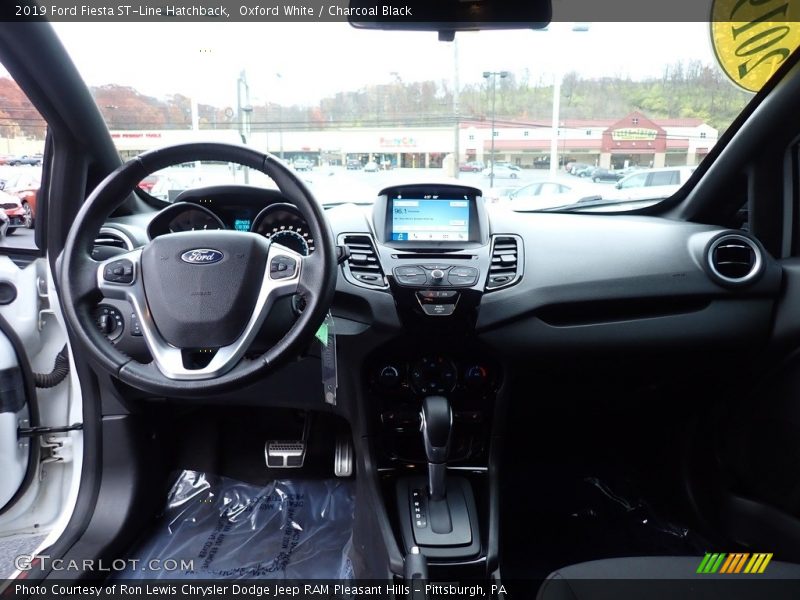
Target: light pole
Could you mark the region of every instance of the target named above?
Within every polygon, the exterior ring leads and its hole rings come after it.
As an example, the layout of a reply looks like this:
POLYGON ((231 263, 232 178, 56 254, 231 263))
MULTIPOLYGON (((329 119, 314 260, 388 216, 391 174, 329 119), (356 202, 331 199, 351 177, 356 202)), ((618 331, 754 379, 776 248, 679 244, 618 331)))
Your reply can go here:
POLYGON ((453 42, 453 61, 454 71, 453 94, 454 130, 453 176, 458 179, 460 170, 460 137, 459 114, 459 69, 458 46, 458 40, 456 37, 453 42))
MULTIPOLYGON (((242 144, 247 144, 250 133, 250 116, 253 110, 250 104, 250 92, 245 70, 242 70, 237 81, 237 106, 239 121, 239 130, 242 144)), ((244 166, 244 184, 249 183, 249 169, 244 166)), ((193 121, 195 121, 194 115, 197 113, 194 108, 195 104, 193 104, 193 121)), ((198 161, 195 166, 200 166, 198 161)))
POLYGON ((493 187, 494 179, 494 167, 495 137, 496 102, 496 79, 498 75, 502 78, 506 78, 510 73, 506 71, 492 72, 487 71, 483 73, 483 77, 488 80, 491 78, 492 84, 492 105, 491 128, 491 143, 490 158, 491 162, 490 167, 490 187, 493 187))
MULTIPOLYGON (((559 165, 558 143, 560 126, 560 102, 562 82, 564 75, 563 69, 559 66, 554 75, 551 126, 550 155, 550 166, 549 170, 551 178, 555 178, 559 165)), ((590 23, 572 23, 571 32, 588 32, 590 29, 590 23)), ((564 48, 556 46, 554 54, 563 58, 564 48)), ((534 31, 547 31, 548 27, 544 29, 534 31)))
MULTIPOLYGON (((279 155, 282 160, 284 158, 283 139, 283 110, 282 101, 278 103, 279 109, 279 118, 278 116, 279 124, 279 155)), ((282 83, 282 77, 281 73, 276 73, 276 78, 282 83)))

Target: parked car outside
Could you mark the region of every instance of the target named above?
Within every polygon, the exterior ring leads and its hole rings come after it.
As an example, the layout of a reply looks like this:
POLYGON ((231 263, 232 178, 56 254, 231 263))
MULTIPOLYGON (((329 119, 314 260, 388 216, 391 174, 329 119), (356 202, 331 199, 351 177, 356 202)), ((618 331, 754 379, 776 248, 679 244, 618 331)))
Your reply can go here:
POLYGON ((11 166, 27 165, 34 166, 41 166, 43 157, 41 154, 36 154, 34 155, 27 155, 13 156, 8 158, 7 164, 11 166))
POLYGON ((460 172, 480 172, 486 167, 482 161, 469 161, 465 163, 462 163, 459 167, 460 172))
POLYGON ((313 163, 309 160, 304 158, 299 158, 294 160, 292 164, 293 168, 297 171, 311 171, 313 167, 313 163))
POLYGON ((596 183, 603 181, 617 182, 625 176, 621 171, 617 171, 604 168, 595 168, 591 174, 592 181, 596 183))
POLYGON ((685 167, 673 167, 650 169, 635 172, 621 179, 615 186, 615 190, 603 195, 604 200, 624 201, 667 198, 677 191, 680 187, 684 185, 694 171, 694 167, 683 166, 685 167))
POLYGON ((379 167, 376 161, 370 161, 364 165, 363 170, 366 172, 377 172, 379 171, 379 167))
POLYGON ((32 217, 29 210, 25 209, 20 199, 16 196, 4 191, 0 191, 0 209, 2 209, 8 220, 5 235, 11 235, 19 228, 23 227, 27 228, 32 227, 32 217))
POLYGON ((352 159, 347 159, 346 164, 346 170, 362 170, 363 166, 362 162, 358 159, 350 158, 352 159))
POLYGON ((136 185, 141 189, 146 192, 151 193, 154 186, 158 181, 159 178, 158 175, 152 174, 147 176, 141 181, 136 185))
POLYGON ((11 226, 22 220, 22 226, 33 229, 35 222, 38 192, 41 184, 41 169, 25 169, 16 173, 6 180, 3 186, 4 192, 19 199, 20 203, 19 208, 6 210, 12 221, 11 226))
POLYGON ((578 183, 569 185, 559 181, 540 181, 523 186, 510 193, 506 206, 514 211, 521 212, 535 211, 573 204, 588 198, 599 198, 596 191, 592 189, 590 184, 578 183))
POLYGON ((0 239, 7 235, 7 231, 9 224, 9 218, 6 213, 4 209, 0 208, 0 239))
POLYGON ((579 163, 574 165, 571 172, 572 175, 585 178, 590 177, 595 169, 595 166, 586 164, 579 163))
POLYGON ((519 184, 513 185, 506 185, 493 187, 485 190, 483 196, 484 200, 487 205, 500 204, 507 204, 510 200, 511 195, 520 188, 519 184))
MULTIPOLYGON (((520 168, 512 165, 504 164, 496 164, 494 167, 494 178, 505 178, 516 179, 520 177, 520 168)), ((482 172, 483 176, 489 177, 492 172, 492 168, 485 168, 482 172)))

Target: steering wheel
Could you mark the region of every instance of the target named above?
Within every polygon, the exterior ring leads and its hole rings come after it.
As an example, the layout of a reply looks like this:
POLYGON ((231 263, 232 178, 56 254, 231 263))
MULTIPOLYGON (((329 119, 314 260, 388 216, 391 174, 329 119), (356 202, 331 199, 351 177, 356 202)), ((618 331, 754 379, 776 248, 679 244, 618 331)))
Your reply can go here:
POLYGON ((82 206, 68 234, 62 260, 62 294, 65 318, 81 348, 101 367, 126 384, 151 393, 169 396, 198 396, 229 391, 264 374, 298 353, 312 338, 325 317, 335 290, 337 263, 333 238, 322 208, 301 180, 275 157, 243 146, 214 143, 189 143, 146 152, 121 166, 99 184, 82 206), (223 230, 179 232, 160 236, 141 247, 98 263, 89 254, 103 222, 131 193, 142 178, 168 166, 201 159, 237 163, 268 175, 302 214, 316 243, 314 252, 306 257, 254 233, 223 230), (153 361, 144 365, 119 351, 97 328, 93 311, 102 297, 127 300, 133 309, 153 361), (256 359, 243 358, 277 298, 297 293, 305 299, 305 308, 284 337, 256 359))

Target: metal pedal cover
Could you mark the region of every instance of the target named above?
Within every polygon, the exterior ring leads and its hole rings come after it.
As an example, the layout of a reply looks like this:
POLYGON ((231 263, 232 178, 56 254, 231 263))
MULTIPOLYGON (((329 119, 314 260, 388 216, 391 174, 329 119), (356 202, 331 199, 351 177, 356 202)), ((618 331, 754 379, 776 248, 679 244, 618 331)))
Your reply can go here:
POLYGON ((275 440, 266 442, 265 447, 265 457, 267 468, 299 468, 303 466, 304 462, 306 447, 305 443, 300 441, 280 441, 275 440))
POLYGON ((335 477, 350 477, 353 472, 353 449, 348 436, 344 434, 337 435, 335 447, 334 466, 335 477))

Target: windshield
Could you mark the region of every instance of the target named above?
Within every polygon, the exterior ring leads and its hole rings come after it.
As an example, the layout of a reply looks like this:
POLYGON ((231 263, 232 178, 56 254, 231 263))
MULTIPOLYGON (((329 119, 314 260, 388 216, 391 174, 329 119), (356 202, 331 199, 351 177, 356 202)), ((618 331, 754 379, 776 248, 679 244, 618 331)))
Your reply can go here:
MULTIPOLYGON (((124 44, 119 41, 141 39, 141 23, 55 23, 56 30, 91 89, 121 155, 126 158, 155 147, 192 140, 236 141, 279 156, 300 173, 323 203, 370 203, 383 186, 410 181, 458 181, 481 188, 489 204, 521 211, 550 210, 591 202, 596 210, 610 203, 650 204, 673 194, 706 156, 753 95, 730 82, 715 61, 707 23, 553 23, 544 31, 522 30, 458 33, 454 42, 439 42, 435 33, 356 30, 346 23, 148 23, 147 38, 159 43, 124 44)), ((141 187, 158 198, 171 201, 185 187, 231 182, 269 185, 260 176, 234 166, 193 163, 169 169, 143 182, 141 187)))

